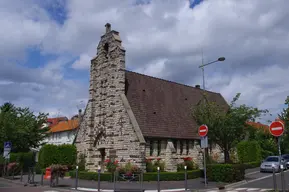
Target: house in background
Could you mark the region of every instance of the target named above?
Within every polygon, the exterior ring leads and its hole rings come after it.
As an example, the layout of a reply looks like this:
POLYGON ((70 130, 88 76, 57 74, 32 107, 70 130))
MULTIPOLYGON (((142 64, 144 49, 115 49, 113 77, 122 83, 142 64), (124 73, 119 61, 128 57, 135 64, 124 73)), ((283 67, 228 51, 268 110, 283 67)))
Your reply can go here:
POLYGON ((73 118, 75 119, 67 120, 62 120, 57 123, 57 124, 50 126, 49 135, 45 140, 44 142, 48 144, 60 145, 63 144, 72 144, 74 140, 79 123, 78 118, 73 118))
POLYGON ((258 130, 261 130, 265 132, 265 133, 269 133, 269 125, 266 125, 259 122, 247 122, 248 125, 258 130))

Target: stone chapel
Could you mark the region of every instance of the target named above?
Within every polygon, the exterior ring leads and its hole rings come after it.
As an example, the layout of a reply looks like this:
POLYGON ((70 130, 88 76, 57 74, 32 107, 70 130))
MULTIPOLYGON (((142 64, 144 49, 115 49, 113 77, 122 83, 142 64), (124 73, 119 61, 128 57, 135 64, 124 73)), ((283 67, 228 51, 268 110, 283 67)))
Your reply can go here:
MULTIPOLYGON (((114 158, 120 162, 132 161, 141 168, 145 170, 146 158, 160 158, 165 161, 166 171, 176 171, 177 167, 177 163, 183 162, 183 157, 192 157, 194 161, 202 167, 202 151, 200 148, 200 139, 198 135, 198 127, 191 114, 191 107, 200 101, 204 92, 199 86, 193 87, 149 76, 126 70, 125 65, 125 56, 126 52, 123 45, 118 31, 111 30, 111 26, 108 22, 105 26, 105 34, 101 36, 97 49, 97 54, 91 61, 90 77, 89 98, 76 138, 75 144, 77 148, 78 154, 84 154, 86 158, 86 169, 90 171, 96 171, 99 165, 103 169, 104 161, 110 158, 114 158)), ((216 102, 220 105, 228 105, 221 94, 207 91, 208 99, 216 102)), ((222 155, 216 146, 212 151, 218 153, 220 161, 222 161, 222 155)))

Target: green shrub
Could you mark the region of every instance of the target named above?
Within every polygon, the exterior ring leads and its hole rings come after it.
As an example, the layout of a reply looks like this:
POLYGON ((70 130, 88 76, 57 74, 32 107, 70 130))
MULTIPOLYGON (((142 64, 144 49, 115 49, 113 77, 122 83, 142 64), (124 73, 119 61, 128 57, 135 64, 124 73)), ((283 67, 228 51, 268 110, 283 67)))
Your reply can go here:
MULTIPOLYGON (((172 181, 183 180, 185 179, 185 175, 184 172, 160 172, 160 180, 163 181, 172 181)), ((78 176, 79 179, 90 180, 97 180, 98 178, 98 174, 97 172, 93 172, 79 171, 78 176)), ((148 173, 144 173, 143 176, 143 180, 146 181, 157 181, 157 173, 155 172, 152 172, 148 173)), ((193 179, 198 178, 202 176, 202 171, 198 170, 194 170, 192 171, 188 171, 187 174, 187 178, 189 179, 193 179)), ((108 181, 112 182, 113 180, 113 174, 111 173, 101 173, 100 180, 103 181, 108 181)), ((75 171, 70 171, 69 174, 71 178, 75 178, 75 171)))
MULTIPOLYGON (((88 180, 97 180, 98 178, 98 174, 97 172, 93 172, 79 171, 78 173, 78 177, 79 179, 88 180)), ((100 180, 103 181, 108 181, 112 182, 113 180, 113 174, 111 173, 101 173, 100 180)), ((75 171, 71 171, 70 170, 69 175, 71 178, 75 178, 75 171)))
POLYGON ((165 162, 160 160, 161 159, 156 159, 158 160, 154 162, 154 166, 156 171, 158 166, 159 167, 161 172, 164 172, 165 166, 165 162))
POLYGON ((53 164, 57 164, 69 166, 67 167, 70 168, 76 164, 77 154, 76 147, 73 145, 66 144, 57 146, 58 145, 46 144, 48 145, 44 145, 40 150, 39 155, 39 164, 42 169, 46 168, 53 164))
POLYGON ((198 169, 198 165, 193 161, 191 157, 186 157, 185 159, 184 157, 184 162, 177 165, 177 169, 178 173, 180 171, 184 171, 184 166, 187 166, 187 170, 196 170, 198 169))
POLYGON ((146 163, 146 172, 155 172, 157 169, 154 165, 151 160, 147 160, 146 163))
POLYGON ((46 168, 53 164, 57 164, 58 162, 59 157, 58 150, 58 146, 50 144, 45 144, 47 145, 42 146, 42 148, 40 149, 38 161, 41 168, 46 168))
POLYGON ((252 162, 244 163, 245 168, 248 169, 259 167, 261 163, 260 161, 256 161, 252 162))
POLYGON ((27 172, 29 169, 29 167, 34 167, 35 165, 35 157, 33 152, 29 152, 25 153, 11 153, 10 156, 10 162, 17 162, 19 165, 20 169, 23 169, 24 172, 27 172))
POLYGON ((64 165, 68 166, 69 170, 72 166, 75 166, 77 157, 77 150, 75 145, 65 144, 57 146, 58 150, 58 152, 59 156, 57 160, 58 160, 58 164, 64 165))
POLYGON ((241 141, 237 146, 237 150, 238 158, 240 163, 245 163, 259 161, 261 160, 261 149, 258 143, 259 142, 253 141, 241 141))
POLYGON ((206 171, 208 179, 209 180, 217 182, 228 182, 228 183, 240 181, 244 179, 245 177, 245 166, 241 164, 210 164, 212 165, 207 165, 207 169, 206 171))
POLYGON ((157 159, 154 163, 151 159, 147 159, 146 164, 146 172, 157 172, 157 167, 160 167, 160 171, 163 172, 164 172, 165 166, 165 162, 164 162, 159 159, 157 159))

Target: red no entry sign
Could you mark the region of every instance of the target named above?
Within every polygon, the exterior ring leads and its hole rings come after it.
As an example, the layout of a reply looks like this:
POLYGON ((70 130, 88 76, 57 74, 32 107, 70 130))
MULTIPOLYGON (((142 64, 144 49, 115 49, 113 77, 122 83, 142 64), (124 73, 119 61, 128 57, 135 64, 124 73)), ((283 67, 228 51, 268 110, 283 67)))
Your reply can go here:
POLYGON ((275 121, 271 123, 269 129, 270 132, 273 136, 278 137, 282 135, 284 131, 284 124, 282 122, 278 121, 275 121))
POLYGON ((201 125, 199 128, 198 132, 200 137, 205 137, 207 135, 208 131, 208 127, 205 125, 201 125))

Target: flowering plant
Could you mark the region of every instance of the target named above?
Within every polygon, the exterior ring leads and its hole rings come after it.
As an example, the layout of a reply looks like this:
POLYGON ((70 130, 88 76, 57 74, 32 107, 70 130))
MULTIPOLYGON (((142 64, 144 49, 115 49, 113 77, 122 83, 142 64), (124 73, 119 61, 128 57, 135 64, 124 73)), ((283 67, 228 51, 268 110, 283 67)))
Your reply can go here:
POLYGON ((116 170, 118 166, 118 161, 117 160, 113 161, 109 160, 111 159, 106 159, 108 160, 105 160, 105 165, 108 172, 112 172, 116 171, 116 170))
POLYGON ((190 157, 184 157, 183 160, 186 161, 192 161, 192 158, 190 157))
POLYGON ((64 177, 66 172, 68 171, 68 167, 65 165, 54 164, 50 166, 51 170, 51 173, 52 179, 56 178, 56 176, 58 176, 62 178, 64 177))
POLYGON ((10 163, 7 165, 7 170, 9 171, 13 171, 20 165, 18 163, 14 162, 10 163))
POLYGON ((178 171, 180 171, 184 170, 184 166, 187 166, 187 170, 193 170, 198 169, 198 165, 195 163, 191 157, 185 157, 183 158, 184 162, 177 165, 178 169, 177 167, 178 171))

